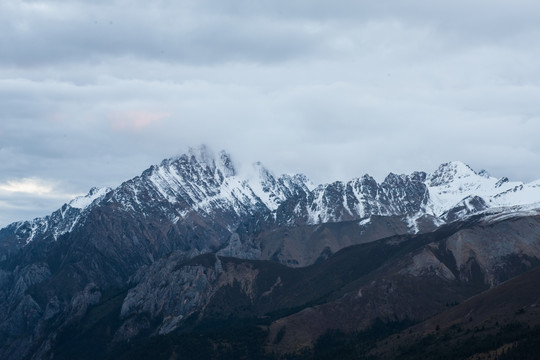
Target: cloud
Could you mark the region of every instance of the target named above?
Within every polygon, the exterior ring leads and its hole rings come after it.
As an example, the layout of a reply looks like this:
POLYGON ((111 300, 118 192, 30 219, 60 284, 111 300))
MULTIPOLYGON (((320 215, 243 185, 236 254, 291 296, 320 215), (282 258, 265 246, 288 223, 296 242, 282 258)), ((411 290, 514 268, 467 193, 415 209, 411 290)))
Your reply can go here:
POLYGON ((266 4, 243 1, 211 2, 203 1, 159 2, 151 5, 138 2, 113 1, 109 2, 5 2, 0 5, 0 38, 5 46, 0 49, 0 63, 29 68, 50 64, 86 63, 95 65, 119 57, 131 56, 152 61, 201 65, 213 65, 231 62, 280 63, 329 56, 363 48, 359 40, 390 47, 409 44, 416 38, 408 38, 405 43, 398 42, 399 32, 388 32, 391 27, 410 33, 409 29, 417 29, 433 36, 439 44, 437 50, 441 51, 494 44, 512 48, 518 39, 533 39, 526 35, 537 30, 535 13, 539 6, 533 1, 504 2, 478 1, 472 4, 461 1, 443 4, 417 0, 391 5, 387 2, 339 1, 328 4, 316 1, 277 1, 266 4))
POLYGON ((48 194, 53 191, 53 187, 49 184, 44 183, 42 180, 33 178, 23 178, 25 179, 7 181, 6 183, 0 183, 0 191, 11 193, 18 193, 16 192, 25 193, 40 195, 48 194))
POLYGON ((240 168, 259 160, 276 172, 304 172, 316 182, 346 179, 368 173, 381 180, 389 172, 432 171, 443 161, 462 160, 476 169, 485 168, 495 175, 526 181, 540 178, 540 144, 535 137, 540 131, 540 70, 538 66, 540 23, 535 19, 540 7, 536 1, 491 1, 434 3, 426 0, 408 0, 403 2, 338 0, 331 2, 300 0, 256 2, 246 0, 158 2, 124 1, 48 1, 0 1, 0 95, 2 102, 0 109, 0 184, 9 188, 12 179, 52 179, 37 186, 52 186, 51 199, 39 198, 43 206, 32 205, 32 193, 2 191, 0 212, 17 218, 48 214, 66 200, 53 194, 86 193, 91 186, 114 186, 141 173, 148 166, 202 143, 230 152, 240 168))
POLYGON ((30 178, 25 178, 8 180, 4 182, 0 182, 0 195, 5 197, 14 196, 22 194, 26 196, 32 196, 38 199, 43 199, 47 198, 52 199, 61 199, 68 200, 81 194, 66 192, 62 188, 62 184, 56 181, 47 180, 35 177, 30 178))
POLYGON ((0 49, 2 63, 34 68, 40 64, 82 62, 96 63, 101 59, 119 56, 134 56, 143 58, 185 63, 210 64, 241 60, 266 61, 283 61, 309 50, 314 44, 313 38, 288 22, 275 24, 280 19, 268 19, 264 17, 246 18, 241 21, 235 16, 222 15, 208 8, 201 9, 191 4, 168 4, 152 8, 138 3, 58 3, 50 2, 44 10, 34 6, 3 6, 2 27, 5 35, 0 37, 10 47, 9 51, 0 49))
POLYGON ((0 223, 6 225, 14 221, 25 220, 44 215, 51 212, 75 197, 82 194, 72 193, 66 193, 62 183, 55 181, 35 177, 29 178, 12 179, 0 182, 0 223))
POLYGON ((151 126, 159 123, 163 119, 170 117, 171 113, 163 113, 140 111, 133 111, 129 112, 117 113, 109 115, 110 125, 112 130, 122 132, 126 131, 131 132, 139 132, 151 126))

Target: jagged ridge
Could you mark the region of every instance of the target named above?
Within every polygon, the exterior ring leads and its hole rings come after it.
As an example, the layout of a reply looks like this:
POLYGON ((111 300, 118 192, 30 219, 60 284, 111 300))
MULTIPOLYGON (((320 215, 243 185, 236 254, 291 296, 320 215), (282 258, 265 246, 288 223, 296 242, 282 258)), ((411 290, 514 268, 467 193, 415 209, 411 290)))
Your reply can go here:
MULTIPOLYGON (((45 326, 57 326, 57 332, 77 322, 91 307, 100 303, 105 290, 131 288, 161 265, 170 266, 169 259, 176 258, 189 260, 201 254, 212 253, 246 259, 269 259, 295 267, 303 267, 317 262, 322 263, 338 250, 351 245, 369 243, 389 236, 402 235, 387 241, 391 245, 415 238, 404 234, 428 231, 439 225, 478 216, 485 220, 484 226, 515 216, 536 215, 540 196, 540 182, 525 184, 492 178, 484 172, 477 173, 461 162, 444 163, 433 173, 416 172, 410 175, 389 174, 380 184, 368 175, 345 182, 339 181, 314 187, 304 175, 284 175, 277 177, 257 162, 250 173, 238 174, 228 153, 220 152, 217 156, 204 147, 150 167, 139 176, 125 182, 115 189, 92 189, 87 196, 75 199, 47 217, 13 224, 0 231, 0 333, 3 339, 1 353, 7 358, 19 358, 36 344, 33 339, 42 339, 40 354, 45 352, 55 336, 45 333, 45 326)), ((452 266, 459 266, 474 273, 477 265, 490 272, 502 263, 489 257, 498 252, 510 256, 513 250, 502 247, 495 249, 476 239, 468 240, 463 232, 456 240, 456 251, 452 248, 428 248, 413 259, 422 266, 412 268, 405 276, 424 276, 426 272, 450 281, 460 276, 452 266), (469 244, 480 244, 489 252, 484 254, 469 244), (475 253, 476 266, 466 256, 475 253), (454 261, 446 262, 451 251, 454 261)), ((163 285, 164 294, 183 293, 185 303, 179 307, 175 299, 166 299, 173 310, 180 308, 183 312, 166 319, 158 331, 164 333, 176 328, 185 315, 203 304, 198 286, 215 286, 203 279, 210 279, 223 270, 220 266, 205 269, 189 266, 179 274, 178 288, 170 289, 159 274, 147 280, 150 288, 163 285)), ((538 258, 537 243, 527 238, 517 249, 527 251, 525 258, 510 259, 509 264, 518 268, 529 267, 538 258)), ((138 294, 131 292, 134 307, 125 306, 124 315, 138 317, 137 306, 148 306, 147 291, 138 294)), ((243 284, 243 276, 252 273, 254 280, 261 272, 242 271, 230 281, 243 284)), ((260 294, 264 299, 268 286, 278 288, 284 279, 273 279, 260 294)), ((482 286, 495 284, 499 277, 482 279, 482 286)), ((158 291, 151 301, 162 304, 162 295, 158 291)), ((127 323, 123 337, 128 338, 133 328, 127 323)), ((355 269, 358 265, 354 257, 349 264, 355 269)), ((526 225, 528 229, 536 231, 538 226, 526 225)), ((314 268, 303 268, 298 274, 314 268)))
POLYGON ((54 240, 76 228, 92 208, 105 202, 114 203, 124 211, 150 216, 157 216, 175 223, 195 216, 221 223, 232 234, 241 222, 251 217, 257 217, 275 225, 286 226, 365 219, 372 215, 393 216, 407 216, 412 233, 418 231, 417 219, 425 215, 431 216, 436 225, 459 219, 489 208, 502 208, 540 203, 540 181, 525 184, 491 177, 484 171, 477 173, 468 166, 458 161, 442 164, 434 173, 415 172, 410 175, 398 175, 391 173, 379 184, 368 174, 346 182, 340 181, 314 186, 305 175, 282 175, 277 177, 260 163, 254 164, 251 173, 242 176, 238 174, 229 155, 223 150, 216 157, 207 147, 203 146, 184 155, 164 160, 161 164, 152 166, 137 177, 125 182, 115 189, 93 189, 84 197, 78 198, 46 217, 12 224, 0 231, 0 243, 4 250, 1 259, 37 238, 54 240))

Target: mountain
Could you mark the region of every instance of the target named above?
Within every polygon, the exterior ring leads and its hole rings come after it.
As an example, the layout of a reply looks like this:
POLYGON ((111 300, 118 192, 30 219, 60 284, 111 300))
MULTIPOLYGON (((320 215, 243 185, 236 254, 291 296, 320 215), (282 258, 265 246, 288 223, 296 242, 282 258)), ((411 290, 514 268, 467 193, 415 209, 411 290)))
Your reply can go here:
POLYGON ((373 216, 403 216, 411 233, 419 232, 483 211, 505 212, 507 208, 534 209, 540 207, 540 181, 525 184, 491 177, 484 171, 477 173, 462 162, 444 163, 434 173, 415 172, 410 175, 389 174, 380 185, 369 174, 346 182, 342 181, 314 186, 303 174, 276 177, 260 163, 255 163, 251 172, 242 176, 238 174, 229 155, 223 151, 216 156, 204 146, 179 157, 164 160, 161 164, 150 167, 139 176, 124 183, 115 189, 92 189, 87 196, 76 199, 47 217, 12 224, 0 231, 0 260, 36 239, 53 241, 84 226, 84 221, 96 206, 100 209, 111 208, 130 217, 159 218, 161 223, 173 228, 178 224, 192 224, 196 222, 217 232, 212 241, 217 248, 229 242, 228 253, 251 258, 259 256, 249 243, 245 254, 240 254, 229 237, 234 235, 240 224, 247 221, 263 228, 287 227, 357 220, 367 225, 373 216))
POLYGON ((86 215, 93 206, 99 204, 104 197, 104 195, 112 189, 106 188, 92 188, 86 196, 77 197, 54 212, 50 215, 43 218, 37 218, 32 221, 26 221, 16 222, 11 224, 5 228, 0 230, 0 261, 6 260, 11 255, 30 243, 36 238, 40 241, 55 241, 61 236, 72 231, 79 221, 84 219, 86 215))
POLYGON ((418 322, 444 310, 448 300, 462 302, 536 266, 540 257, 540 180, 528 184, 490 177, 485 171, 477 172, 461 162, 444 163, 432 173, 416 172, 409 175, 389 174, 380 184, 368 175, 349 180, 314 186, 304 174, 276 176, 259 162, 239 173, 225 151, 216 154, 204 146, 155 165, 114 189, 92 189, 85 197, 78 197, 47 217, 13 223, 0 231, 0 357, 8 359, 73 358, 76 348, 89 350, 96 346, 103 348, 100 357, 116 357, 118 351, 129 354, 169 342, 163 349, 189 351, 178 344, 200 335, 205 351, 221 344, 227 348, 235 341, 226 337, 228 326, 257 335, 257 349, 236 342, 247 353, 267 356, 313 348, 329 328, 349 333, 367 329, 379 319, 418 322), (218 324, 221 332, 208 332, 209 324, 218 324))
POLYGON ((373 350, 373 356, 382 358, 395 355, 395 351, 389 348, 388 343, 399 349, 399 358, 404 359, 448 357, 516 359, 537 358, 540 349, 538 339, 540 332, 540 268, 537 267, 505 282, 499 286, 489 290, 458 305, 452 306, 439 314, 381 342, 373 350))

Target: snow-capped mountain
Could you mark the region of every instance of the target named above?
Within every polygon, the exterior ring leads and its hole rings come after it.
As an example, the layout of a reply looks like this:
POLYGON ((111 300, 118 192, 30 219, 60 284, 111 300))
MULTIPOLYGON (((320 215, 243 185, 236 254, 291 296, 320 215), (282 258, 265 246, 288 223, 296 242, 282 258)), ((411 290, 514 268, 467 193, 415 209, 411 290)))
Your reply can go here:
POLYGON ((440 165, 434 173, 415 172, 410 175, 398 175, 391 173, 380 184, 368 175, 345 182, 338 181, 333 183, 320 185, 306 195, 305 199, 295 199, 294 212, 284 221, 291 224, 303 221, 308 224, 312 224, 360 219, 375 215, 389 216, 396 215, 408 216, 411 222, 425 215, 432 216, 439 225, 445 222, 456 220, 489 208, 493 208, 503 212, 505 208, 537 204, 540 209, 540 181, 525 184, 521 182, 511 182, 506 178, 498 179, 490 176, 484 171, 477 173, 468 166, 458 160, 440 165))
POLYGON ((155 210, 156 204, 166 217, 175 222, 196 215, 233 225, 244 217, 259 214, 270 218, 282 202, 289 198, 310 192, 310 182, 302 175, 293 176, 283 175, 277 178, 259 163, 254 164, 252 174, 245 178, 238 175, 229 155, 223 151, 214 157, 205 146, 181 156, 165 160, 159 165, 150 167, 140 176, 124 183, 112 192, 107 202, 116 201, 125 208, 146 214, 155 210))
POLYGON ((152 166, 137 177, 125 182, 115 189, 92 189, 87 196, 76 198, 47 217, 12 224, 0 231, 0 241, 4 248, 9 244, 13 247, 20 248, 35 239, 55 239, 74 230, 95 206, 114 206, 115 212, 138 214, 143 217, 152 217, 172 223, 194 221, 219 224, 225 237, 229 237, 243 221, 256 218, 259 224, 286 226, 366 219, 372 216, 406 216, 411 232, 418 232, 418 221, 428 216, 437 226, 490 208, 500 212, 526 204, 529 209, 540 208, 540 180, 528 184, 490 177, 485 171, 477 172, 459 161, 442 164, 433 173, 415 172, 409 175, 398 175, 391 173, 380 183, 367 174, 355 179, 314 186, 305 175, 282 175, 277 177, 260 163, 254 164, 250 173, 239 175, 230 156, 223 150, 216 156, 204 145, 183 155, 165 160, 158 165, 152 166))
MULTIPOLYGON (((239 173, 226 151, 215 154, 203 146, 153 166, 115 188, 92 189, 86 196, 78 197, 46 217, 11 224, 0 232, 0 357, 8 359, 33 358, 54 358, 57 349, 70 349, 70 338, 84 339, 86 335, 71 335, 70 330, 87 331, 78 322, 101 328, 90 336, 104 336, 100 343, 115 346, 142 334, 158 336, 175 332, 190 316, 241 316, 263 316, 268 311, 288 313, 294 308, 306 309, 324 299, 335 299, 325 308, 315 308, 291 318, 273 322, 271 343, 276 345, 286 322, 285 340, 297 343, 294 329, 308 324, 312 313, 326 319, 320 324, 332 324, 332 320, 356 319, 350 323, 358 324, 370 306, 375 306, 369 313, 392 318, 415 316, 420 320, 439 312, 453 289, 460 289, 459 301, 539 264, 540 202, 540 180, 528 184, 490 177, 485 171, 476 172, 461 162, 442 163, 433 173, 415 172, 409 175, 390 174, 380 183, 369 176, 314 186, 305 175, 275 175, 259 163, 239 173), (442 283, 445 290, 434 304, 426 294, 439 291, 442 283), (394 293, 394 306, 376 302, 394 293), (408 304, 426 302, 432 309, 419 305, 412 313, 408 304), (425 287, 422 299, 418 299, 418 287, 425 287), (371 280, 381 270, 383 279, 371 280)), ((57 358, 75 358, 75 354, 65 353, 57 358)))
POLYGON ((477 173, 465 164, 457 161, 441 165, 434 173, 427 176, 426 184, 428 188, 431 202, 426 210, 437 216, 443 216, 450 210, 464 203, 469 211, 477 211, 472 199, 485 203, 484 208, 506 208, 515 206, 535 204, 540 202, 540 181, 536 181, 526 184, 519 182, 511 182, 505 177, 498 179, 490 176, 484 171, 477 173))
POLYGON ((37 218, 33 220, 16 222, 9 225, 0 231, 0 260, 5 259, 8 254, 16 251, 36 239, 40 239, 46 241, 52 241, 56 240, 61 236, 72 231, 79 223, 85 219, 85 215, 95 206, 99 205, 110 188, 97 188, 93 187, 87 195, 77 197, 72 200, 51 214, 42 218, 37 218))

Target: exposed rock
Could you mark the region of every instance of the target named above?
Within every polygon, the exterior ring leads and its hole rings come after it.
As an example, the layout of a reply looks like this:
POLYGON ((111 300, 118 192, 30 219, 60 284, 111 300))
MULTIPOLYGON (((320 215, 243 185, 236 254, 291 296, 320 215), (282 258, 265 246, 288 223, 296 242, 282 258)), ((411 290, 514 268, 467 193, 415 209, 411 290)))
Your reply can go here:
MULTIPOLYGON (((203 147, 153 166, 115 189, 94 189, 46 217, 12 224, 0 231, 0 357, 8 359, 31 357, 26 351, 41 349, 35 356, 47 357, 54 352, 56 332, 43 333, 48 326, 60 331, 84 318, 92 307, 103 304, 105 294, 112 289, 127 291, 120 313, 122 324, 114 329, 116 341, 130 339, 147 331, 164 336, 179 328, 189 316, 231 315, 262 316, 268 311, 299 306, 324 296, 317 284, 308 283, 313 292, 295 293, 301 285, 290 279, 308 277, 300 268, 293 274, 276 264, 221 259, 214 254, 242 259, 271 260, 295 268, 330 262, 336 268, 335 255, 345 248, 390 237, 387 244, 399 245, 411 239, 405 235, 427 233, 444 224, 459 226, 482 216, 489 221, 454 232, 441 241, 411 252, 393 269, 394 273, 368 286, 357 287, 332 305, 315 306, 305 312, 315 311, 313 318, 333 316, 338 319, 361 303, 381 316, 399 312, 413 316, 421 308, 367 300, 387 287, 393 291, 384 295, 394 302, 410 299, 398 294, 419 279, 436 279, 452 284, 457 281, 477 287, 493 286, 535 265, 540 256, 535 202, 540 202, 539 185, 498 180, 458 162, 444 164, 431 174, 416 172, 409 175, 389 174, 381 184, 368 175, 354 179, 315 186, 303 175, 284 175, 276 177, 259 163, 247 174, 239 174, 227 152, 216 156, 203 147), (519 214, 520 221, 503 216, 519 214)), ((369 323, 373 318, 364 314, 356 317, 357 323, 369 323)), ((283 341, 290 341, 295 327, 288 327, 283 341)), ((438 304, 427 306, 425 314, 434 312, 438 304)))
POLYGON ((101 298, 101 293, 96 285, 90 282, 84 289, 84 290, 76 294, 73 298, 71 302, 70 315, 68 316, 72 319, 76 319, 82 317, 86 312, 91 305, 98 304, 101 298))

